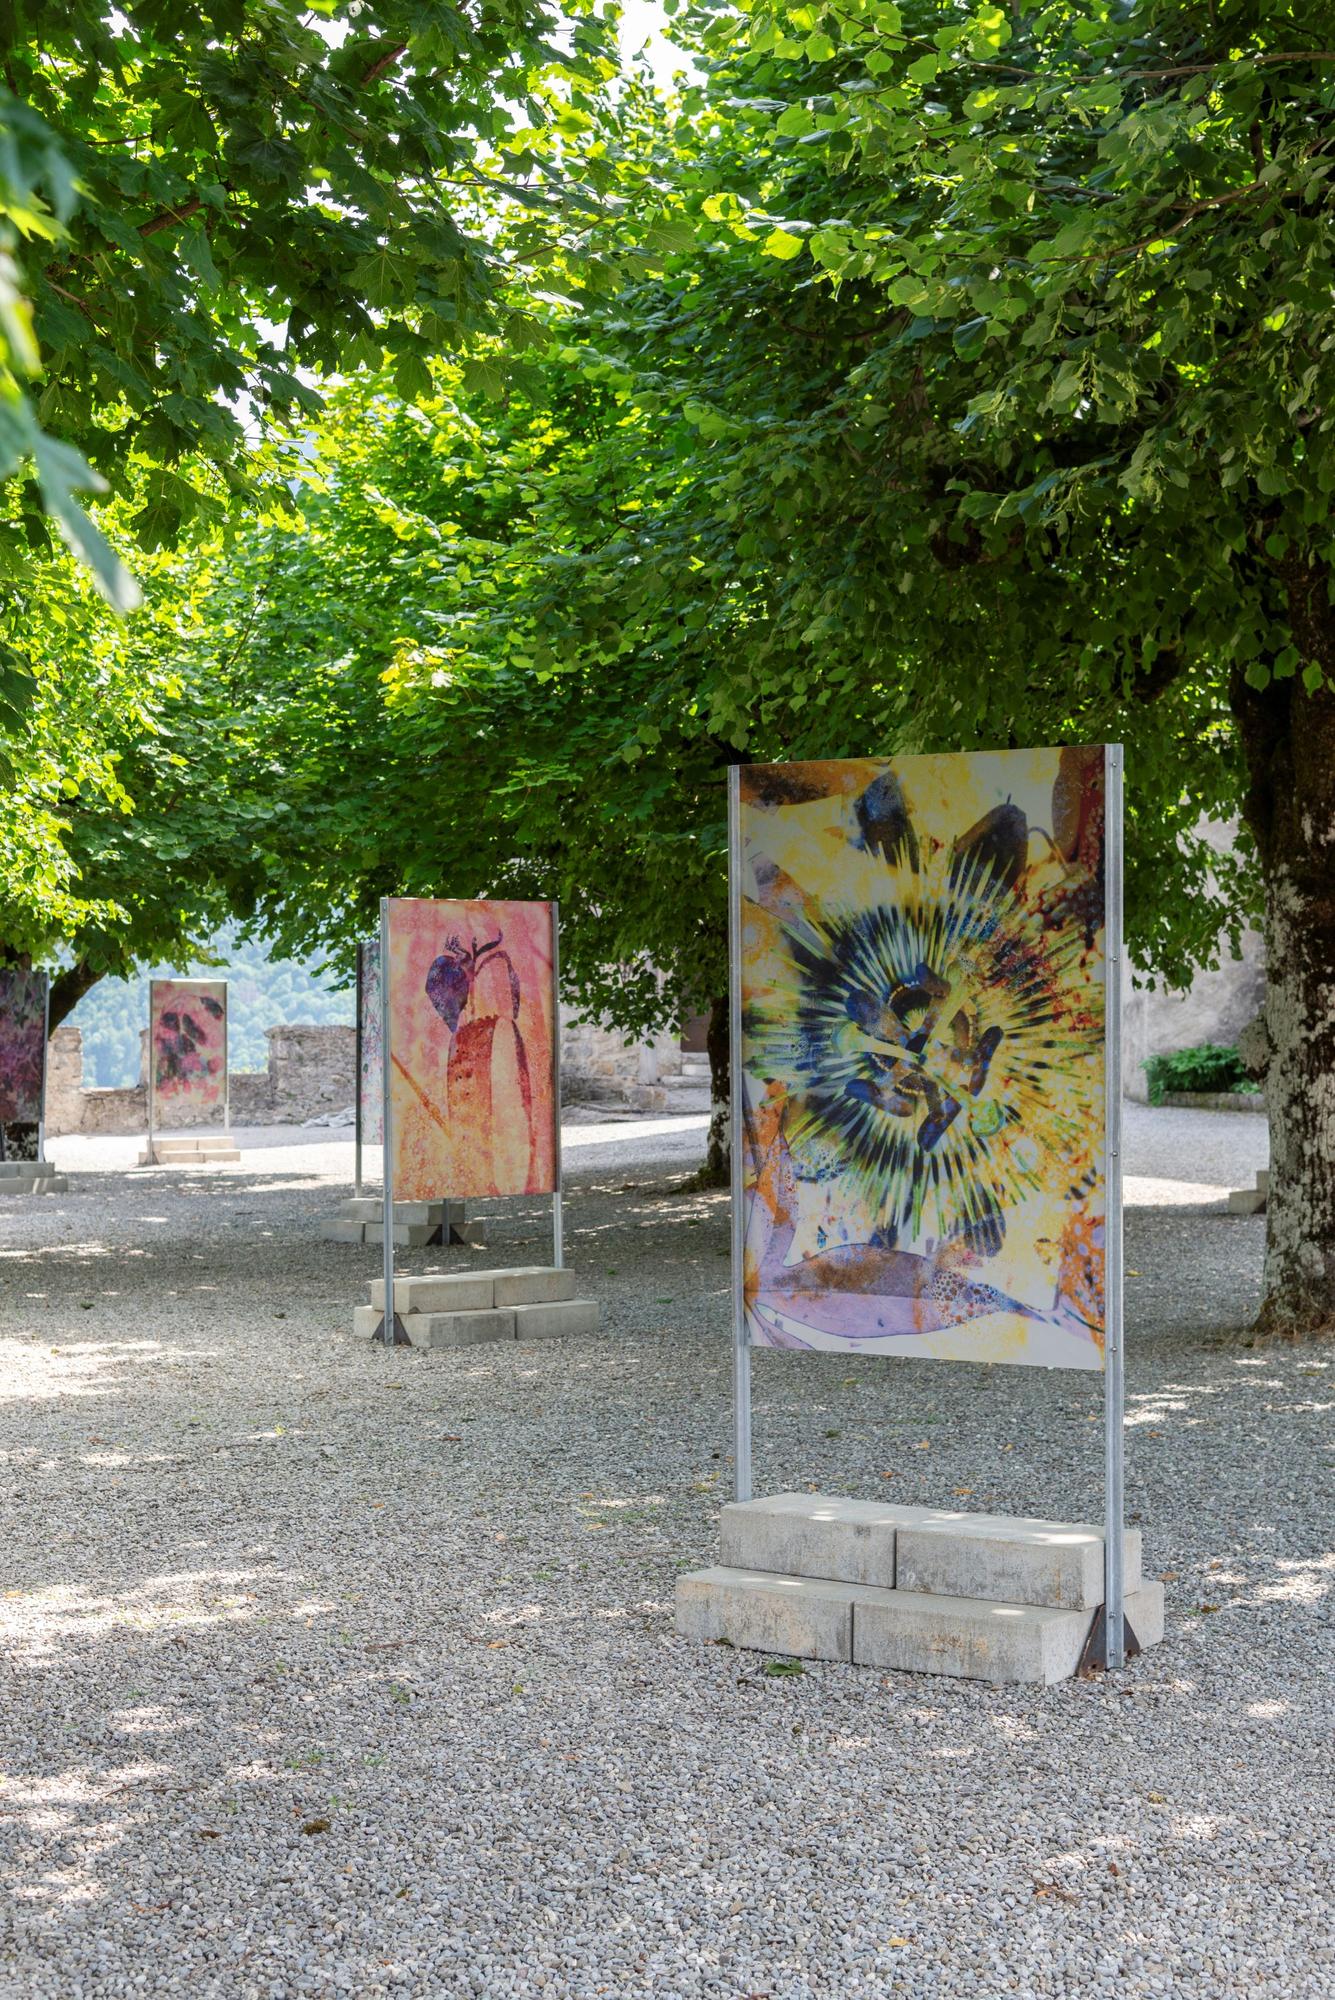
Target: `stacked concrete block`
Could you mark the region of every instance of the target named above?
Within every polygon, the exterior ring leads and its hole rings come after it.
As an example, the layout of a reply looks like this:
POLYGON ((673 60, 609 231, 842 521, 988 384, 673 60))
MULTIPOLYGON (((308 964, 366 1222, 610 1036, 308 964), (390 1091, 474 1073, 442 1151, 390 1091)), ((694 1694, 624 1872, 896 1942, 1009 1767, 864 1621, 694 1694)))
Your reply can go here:
MULTIPOLYGON (((1075 1672, 1104 1592, 1104 1547, 1101 1527, 798 1494, 725 1506, 721 1531, 722 1564, 679 1579, 676 1603, 677 1630, 686 1636, 803 1657, 844 1661, 901 1671, 946 1673, 998 1683, 1055 1683, 1075 1672)), ((1142 1578, 1140 1532, 1125 1532, 1123 1584, 1126 1617, 1142 1649, 1163 1637, 1163 1586, 1142 1578)))
POLYGON ((169 1137, 158 1134, 138 1157, 138 1166, 160 1165, 196 1166, 238 1162, 241 1157, 239 1149, 233 1144, 230 1135, 222 1134, 215 1137, 169 1137))
POLYGON ((1268 1199, 1269 1169, 1257 1171, 1255 1188, 1231 1191, 1228 1197, 1228 1208, 1231 1213, 1251 1216, 1266 1213, 1268 1199))
MULTIPOLYGON (((393 1242, 400 1247, 425 1247, 431 1245, 483 1247, 486 1241, 485 1224, 467 1220, 463 1201, 394 1202, 393 1242)), ((383 1200, 373 1197, 348 1197, 322 1229, 322 1240, 333 1242, 383 1244, 383 1200)))
MULTIPOLYGON (((394 1308, 412 1345, 425 1349, 460 1348, 489 1342, 551 1337, 560 1334, 589 1334, 597 1330, 598 1314, 596 1303, 577 1297, 574 1273, 551 1267, 534 1266, 508 1270, 488 1270, 394 1278, 394 1308)), ((383 1278, 370 1284, 370 1304, 356 1309, 353 1328, 360 1337, 375 1337, 383 1317, 385 1289, 383 1278)))
POLYGON ((50 1161, 0 1161, 0 1195, 68 1193, 69 1183, 67 1177, 58 1173, 50 1161))

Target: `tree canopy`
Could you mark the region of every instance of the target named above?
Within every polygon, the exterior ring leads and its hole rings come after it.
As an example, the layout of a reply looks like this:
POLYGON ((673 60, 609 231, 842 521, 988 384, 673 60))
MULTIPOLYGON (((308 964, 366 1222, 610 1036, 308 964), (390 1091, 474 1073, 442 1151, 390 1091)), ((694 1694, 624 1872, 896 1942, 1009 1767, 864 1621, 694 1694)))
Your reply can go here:
MULTIPOLYGON (((367 345, 311 322, 307 362, 356 371, 303 429, 301 459, 281 462, 285 509, 259 513, 227 450, 205 476, 236 496, 186 589, 208 599, 181 674, 181 626, 159 657, 198 698, 201 738, 237 772, 211 859, 186 837, 180 874, 298 952, 364 933, 380 892, 522 891, 563 900, 572 990, 632 1031, 723 993, 723 768, 733 760, 1120 739, 1127 743, 1129 943, 1140 965, 1180 981, 1251 911, 1257 857, 1266 892, 1273 1165, 1267 1311, 1278 1324, 1326 1324, 1335 1292, 1335 1209, 1310 1101, 1335 1058, 1324 995, 1335 972, 1335 689, 1332 645, 1330 183, 1333 64, 1314 7, 1250 0, 1187 6, 1060 0, 1029 14, 947 0, 721 7, 704 0, 679 25, 699 70, 666 105, 632 82, 576 105, 565 81, 548 102, 571 181, 616 214, 616 252, 576 302, 561 283, 527 299, 518 341, 512 294, 485 290, 490 258, 517 257, 509 210, 458 264, 480 274, 468 356, 422 289, 369 302, 367 345), (1248 837, 1222 860, 1197 823, 1242 809, 1248 837)), ((542 190, 534 256, 551 244, 557 189, 542 190)), ((140 768, 143 799, 174 800, 169 772, 140 768)), ((176 244, 202 209, 158 232, 176 244)))
POLYGON ((430 0, 232 0, 185 8, 144 0, 108 10, 91 0, 17 0, 0 24, 0 477, 12 481, 0 534, 0 561, 11 580, 45 544, 47 510, 119 604, 134 600, 130 575, 75 496, 140 477, 133 532, 150 549, 173 539, 184 521, 218 504, 213 487, 193 474, 201 459, 242 497, 256 491, 255 430, 314 411, 318 376, 392 359, 400 394, 427 386, 426 361, 482 325, 522 341, 527 317, 503 284, 508 272, 553 263, 559 276, 585 248, 597 177, 575 180, 563 140, 590 123, 584 100, 611 75, 603 26, 586 0, 559 9, 543 0, 491 0, 473 11, 430 0))

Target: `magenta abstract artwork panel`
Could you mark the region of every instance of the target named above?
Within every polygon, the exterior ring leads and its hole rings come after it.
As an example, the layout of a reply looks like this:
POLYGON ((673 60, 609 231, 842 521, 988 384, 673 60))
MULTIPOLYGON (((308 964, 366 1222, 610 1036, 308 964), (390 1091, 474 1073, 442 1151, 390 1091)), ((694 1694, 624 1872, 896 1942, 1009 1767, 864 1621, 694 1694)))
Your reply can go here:
POLYGON ((395 1196, 405 1201, 554 1191, 557 1184, 552 906, 546 903, 404 899, 389 904, 391 1076, 395 1196))
POLYGON ((379 941, 369 940, 358 945, 359 1067, 357 1081, 360 1137, 363 1146, 377 1146, 383 1143, 383 1048, 379 941))
POLYGON ((152 981, 150 1035, 154 1095, 158 1101, 188 1099, 202 1119, 224 1102, 227 1060, 226 1021, 226 982, 163 980, 152 981))
POLYGON ((47 975, 44 971, 16 966, 0 967, 0 1124, 35 1124, 41 1118, 45 1064, 47 975))

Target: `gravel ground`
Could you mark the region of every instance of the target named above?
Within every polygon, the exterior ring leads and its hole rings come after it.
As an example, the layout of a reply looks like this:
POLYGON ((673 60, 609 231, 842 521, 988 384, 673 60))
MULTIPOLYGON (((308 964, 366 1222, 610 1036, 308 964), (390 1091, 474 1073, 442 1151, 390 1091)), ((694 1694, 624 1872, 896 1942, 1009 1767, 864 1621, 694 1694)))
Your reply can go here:
MULTIPOLYGON (((57 1157, 80 1176, 69 1197, 0 1201, 0 1383, 7 1401, 0 1728, 0 1994, 7 2000, 184 1995, 200 2000, 352 1996, 766 1996, 1161 1995, 1309 2000, 1333 1994, 1328 1677, 1330 1411, 1335 1358, 1327 1348, 1251 1348, 1241 1331, 1257 1300, 1263 1222, 1221 1215, 1219 1198, 1264 1162, 1264 1124, 1241 1115, 1132 1112, 1129 1122, 1129 1510, 1144 1524, 1149 1568, 1168 1576, 1168 1638, 1120 1677, 1024 1691, 826 1665, 770 1677, 758 1657, 678 1641, 670 1620, 676 1571, 714 1559, 729 1447, 726 1214, 722 1197, 673 1191, 699 1150, 701 1121, 585 1126, 568 1134, 570 1260, 604 1307, 601 1337, 431 1355, 354 1343, 350 1318, 377 1253, 318 1242, 318 1223, 349 1185, 351 1147, 324 1135, 272 1134, 229 1171, 126 1170, 111 1141, 59 1141, 57 1157)), ((798 1486, 1072 1517, 1100 1509, 1100 1388, 1083 1375, 759 1354, 755 1362, 757 1470, 762 1491, 798 1486)), ((502 1204, 483 1263, 543 1258, 545 1206, 502 1204)))

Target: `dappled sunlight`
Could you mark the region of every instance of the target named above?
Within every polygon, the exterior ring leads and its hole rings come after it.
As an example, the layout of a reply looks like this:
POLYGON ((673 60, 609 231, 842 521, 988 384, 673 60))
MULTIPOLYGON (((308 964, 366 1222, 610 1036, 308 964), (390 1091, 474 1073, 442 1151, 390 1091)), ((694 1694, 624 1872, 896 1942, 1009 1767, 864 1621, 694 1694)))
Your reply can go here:
MULTIPOLYGON (((248 1623, 260 1615, 258 1595, 244 1586, 261 1583, 269 1598, 284 1579, 281 1572, 209 1570, 161 1575, 135 1586, 98 1592, 60 1583, 6 1590, 0 1600, 0 1635, 13 1660, 33 1664, 49 1660, 66 1640, 102 1640, 126 1630, 139 1634, 163 1632, 177 1637, 185 1630, 248 1623)), ((291 1619, 310 1614, 290 1608, 282 1615, 291 1619)), ((322 1604, 321 1613, 327 1616, 334 1607, 322 1604)))
MULTIPOLYGON (((72 1264, 110 1258, 118 1260, 142 1258, 154 1254, 134 1245, 109 1244, 96 1241, 84 1241, 76 1244, 35 1245, 0 1249, 0 1259, 21 1263, 72 1264)), ((167 1220, 163 1218, 146 1218, 145 1221, 167 1220)))
POLYGON ((1280 1574, 1278 1581, 1260 1587, 1256 1593, 1256 1602, 1284 1602, 1307 1605, 1316 1603, 1330 1595, 1335 1585, 1335 1552, 1307 1561, 1278 1559, 1274 1567, 1280 1574))
POLYGON ((124 1368, 137 1369, 156 1362, 175 1369, 187 1361, 215 1360, 220 1352, 216 1347, 177 1347, 153 1339, 72 1341, 46 1347, 39 1331, 26 1338, 11 1336, 0 1342, 0 1403, 68 1398, 100 1398, 115 1394, 124 1384, 124 1368))
POLYGON ((1128 1209, 1160 1209, 1178 1207, 1198 1207, 1210 1204, 1223 1204, 1230 1190, 1229 1185, 1218 1183, 1200 1183, 1184 1179, 1126 1174, 1123 1181, 1124 1206, 1128 1209))

